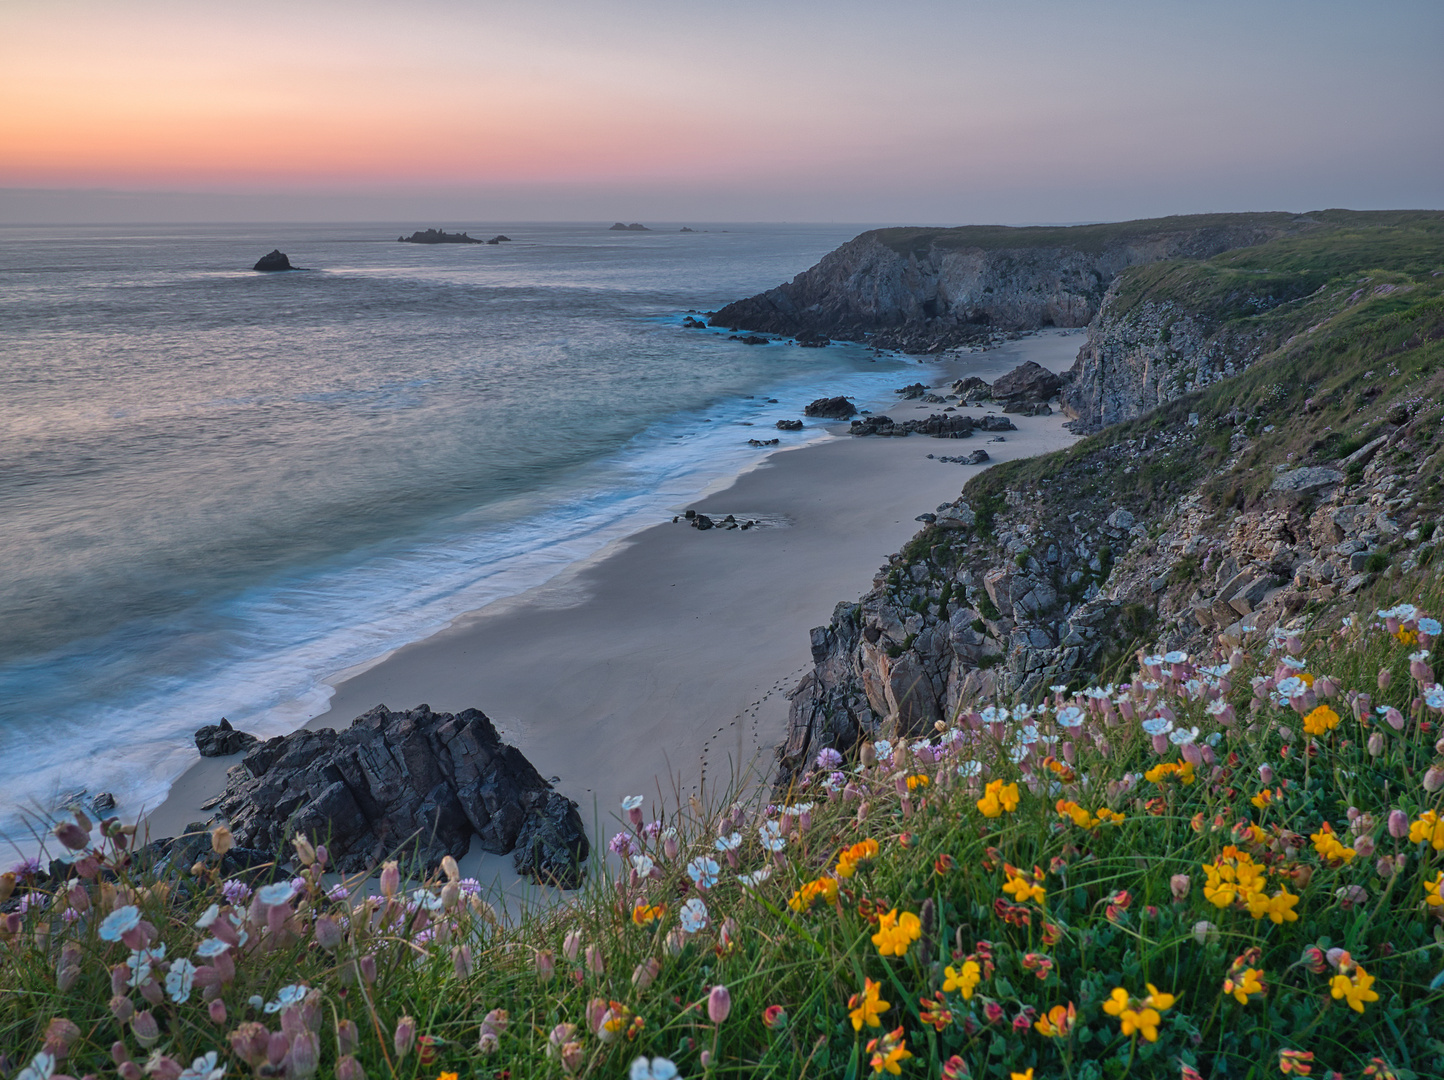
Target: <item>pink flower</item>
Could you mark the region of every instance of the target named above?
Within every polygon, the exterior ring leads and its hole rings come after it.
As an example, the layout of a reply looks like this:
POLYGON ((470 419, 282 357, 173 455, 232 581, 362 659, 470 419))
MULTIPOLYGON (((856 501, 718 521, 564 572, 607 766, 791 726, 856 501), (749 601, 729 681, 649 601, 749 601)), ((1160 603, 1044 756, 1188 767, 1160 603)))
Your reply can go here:
POLYGON ((717 985, 711 988, 708 999, 708 1014, 713 1023, 720 1024, 725 1021, 730 1013, 731 1005, 730 993, 725 985, 717 985))

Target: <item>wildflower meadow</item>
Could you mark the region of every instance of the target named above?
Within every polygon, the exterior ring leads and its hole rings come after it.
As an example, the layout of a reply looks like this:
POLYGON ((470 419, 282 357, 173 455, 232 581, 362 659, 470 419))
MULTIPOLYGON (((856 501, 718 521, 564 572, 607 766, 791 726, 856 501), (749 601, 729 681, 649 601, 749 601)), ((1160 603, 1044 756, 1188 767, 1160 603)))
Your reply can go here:
POLYGON ((28 1080, 117 1075, 127 1080, 216 1080, 221 1077, 525 1078, 898 1077, 1098 1080, 1115 1077, 1444 1077, 1444 694, 1431 661, 1442 627, 1423 607, 1405 603, 1207 655, 1139 654, 1136 667, 1111 685, 1052 686, 1043 702, 980 702, 922 737, 874 737, 847 755, 824 748, 792 791, 660 807, 637 795, 616 810, 616 834, 582 890, 559 906, 507 920, 447 858, 428 880, 405 880, 394 862, 364 881, 328 875, 324 837, 298 837, 274 867, 227 877, 218 869, 231 841, 223 825, 210 834, 210 851, 185 872, 160 878, 133 865, 130 829, 75 813, 50 832, 50 856, 0 876, 0 1075, 28 1080))

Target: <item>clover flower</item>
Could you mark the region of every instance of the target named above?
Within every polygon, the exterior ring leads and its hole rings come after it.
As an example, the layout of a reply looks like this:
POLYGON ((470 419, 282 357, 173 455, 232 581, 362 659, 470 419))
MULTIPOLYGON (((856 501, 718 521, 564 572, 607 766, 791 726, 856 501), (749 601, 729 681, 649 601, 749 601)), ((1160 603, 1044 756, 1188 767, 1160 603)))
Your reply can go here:
POLYGON ((222 896, 229 905, 239 906, 245 903, 253 893, 251 887, 242 881, 235 879, 229 879, 221 885, 222 896))
POLYGON ((613 853, 624 858, 630 856, 633 851, 633 837, 631 833, 625 832, 617 832, 608 843, 609 850, 613 853))
POLYGON ((836 749, 829 747, 821 750, 815 760, 816 767, 821 770, 829 771, 836 770, 843 762, 843 756, 836 749))

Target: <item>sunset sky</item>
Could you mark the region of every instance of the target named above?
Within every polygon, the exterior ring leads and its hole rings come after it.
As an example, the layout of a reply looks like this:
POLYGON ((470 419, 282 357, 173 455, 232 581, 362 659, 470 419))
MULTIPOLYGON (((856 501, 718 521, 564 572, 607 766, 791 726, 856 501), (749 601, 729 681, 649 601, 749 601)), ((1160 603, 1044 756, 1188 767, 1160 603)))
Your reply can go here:
POLYGON ((362 0, 0 0, 0 221, 124 218, 394 218, 432 209, 495 219, 926 221, 1079 221, 1205 210, 1444 206, 1444 5, 1435 0, 1336 3, 1323 0, 880 2, 841 0, 610 1, 362 0))

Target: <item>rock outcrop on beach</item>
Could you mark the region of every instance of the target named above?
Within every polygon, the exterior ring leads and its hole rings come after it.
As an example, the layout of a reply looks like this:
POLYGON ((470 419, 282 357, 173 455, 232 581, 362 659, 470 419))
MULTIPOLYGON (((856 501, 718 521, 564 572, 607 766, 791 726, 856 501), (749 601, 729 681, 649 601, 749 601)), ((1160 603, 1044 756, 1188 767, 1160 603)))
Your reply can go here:
POLYGON ((223 716, 217 725, 207 725, 200 728, 195 732, 194 738, 198 751, 202 757, 228 756, 245 751, 259 741, 254 735, 237 730, 223 716))
POLYGON ((1099 309, 1109 285, 1127 267, 1169 259, 1200 259, 1314 227, 1310 217, 1276 213, 1197 215, 1088 226, 1019 228, 976 226, 947 229, 896 228, 868 231, 832 252, 789 283, 723 307, 711 320, 714 326, 793 335, 822 335, 920 353, 986 340, 992 332, 1086 326, 1099 309))
POLYGON ((1052 685, 1099 682, 1137 647, 1158 645, 1207 657, 1340 603, 1352 610, 1374 585, 1433 563, 1444 528, 1444 213, 1386 215, 1369 229, 1356 222, 1347 244, 1335 247, 1326 232, 1290 241, 1287 248, 1134 268, 1120 277, 1092 328, 1072 379, 1081 425, 1095 432, 1064 452, 996 465, 968 480, 961 497, 922 517, 926 525, 880 572, 861 601, 838 604, 829 623, 812 630, 813 669, 792 692, 787 740, 779 750, 778 783, 784 786, 821 747, 848 748, 864 737, 920 735, 968 700, 1039 701, 1052 685))
POLYGON ((402 713, 378 705, 343 730, 303 730, 253 746, 230 777, 217 809, 241 847, 277 852, 297 833, 328 844, 336 870, 349 873, 367 870, 398 851, 433 868, 444 855, 463 856, 474 837, 484 851, 513 854, 515 869, 542 882, 577 888, 590 846, 575 803, 555 791, 518 750, 502 742, 490 719, 474 708, 457 714, 435 713, 426 704, 402 713))
POLYGON ((274 272, 287 271, 293 269, 288 256, 277 249, 273 249, 273 251, 261 257, 253 266, 253 271, 266 272, 274 272))
POLYGON ((856 406, 844 396, 817 399, 804 407, 804 415, 810 417, 832 419, 847 419, 857 414, 856 406))

